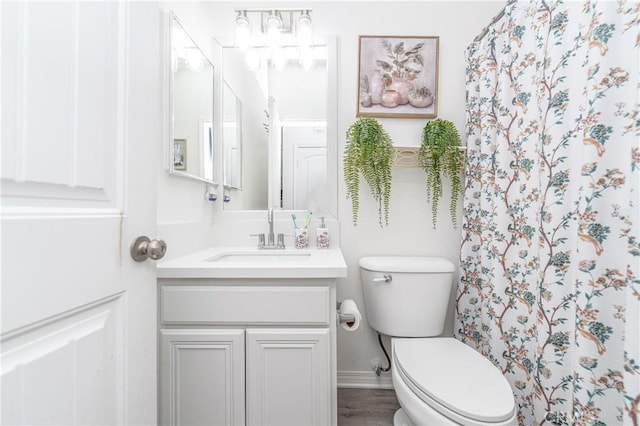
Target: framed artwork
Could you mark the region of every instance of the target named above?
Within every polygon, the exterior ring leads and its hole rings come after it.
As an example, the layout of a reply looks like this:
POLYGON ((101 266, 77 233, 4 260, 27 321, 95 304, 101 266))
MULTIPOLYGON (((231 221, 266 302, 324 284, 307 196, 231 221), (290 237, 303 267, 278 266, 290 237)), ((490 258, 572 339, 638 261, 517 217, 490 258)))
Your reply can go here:
POLYGON ((187 170, 187 139, 174 139, 173 154, 173 170, 187 170))
POLYGON ((357 107, 357 117, 365 117, 433 118, 437 117, 438 56, 439 36, 359 36, 359 77, 357 107))

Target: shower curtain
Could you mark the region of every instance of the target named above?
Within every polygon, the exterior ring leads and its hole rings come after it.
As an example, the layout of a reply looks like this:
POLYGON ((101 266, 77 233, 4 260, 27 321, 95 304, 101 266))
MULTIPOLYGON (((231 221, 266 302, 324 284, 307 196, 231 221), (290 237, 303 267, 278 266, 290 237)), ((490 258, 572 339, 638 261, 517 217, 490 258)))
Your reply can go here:
POLYGON ((467 52, 467 157, 460 272, 456 303, 456 337, 481 352, 500 368, 513 387, 520 425, 562 424, 579 425, 637 425, 640 420, 640 243, 639 229, 640 129, 639 95, 640 7, 637 1, 564 2, 535 0, 507 4, 504 15, 491 25, 487 34, 470 45, 467 52))

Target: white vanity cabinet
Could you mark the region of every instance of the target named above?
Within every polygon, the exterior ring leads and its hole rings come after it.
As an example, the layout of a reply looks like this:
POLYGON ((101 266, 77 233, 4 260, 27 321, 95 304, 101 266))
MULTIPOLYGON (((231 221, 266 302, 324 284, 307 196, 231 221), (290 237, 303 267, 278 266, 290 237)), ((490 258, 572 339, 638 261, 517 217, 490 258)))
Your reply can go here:
POLYGON ((331 425, 331 394, 329 340, 329 328, 316 329, 304 328, 302 329, 246 329, 246 396, 247 410, 246 425, 331 425))
POLYGON ((159 279, 160 418, 163 425, 324 425, 337 424, 336 387, 335 279, 307 278, 283 279, 184 279, 159 279))
POLYGON ((161 425, 245 425, 245 338, 243 329, 161 329, 160 347, 161 369, 161 396, 159 401, 161 425))

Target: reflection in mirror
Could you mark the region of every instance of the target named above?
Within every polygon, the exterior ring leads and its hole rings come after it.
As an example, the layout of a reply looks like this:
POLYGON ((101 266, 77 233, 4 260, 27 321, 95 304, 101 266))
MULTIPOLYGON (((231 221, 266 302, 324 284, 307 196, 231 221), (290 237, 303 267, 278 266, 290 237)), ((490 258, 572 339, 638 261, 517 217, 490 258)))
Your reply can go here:
POLYGON ((280 197, 276 202, 281 208, 291 210, 323 210, 322 206, 327 203, 327 133, 325 121, 294 121, 288 122, 282 121, 281 126, 282 131, 279 147, 282 159, 281 172, 281 186, 280 197))
MULTIPOLYGON (((268 202, 268 183, 267 176, 269 139, 265 123, 266 117, 264 112, 268 110, 267 95, 263 88, 265 87, 253 71, 246 67, 243 54, 237 49, 231 49, 223 48, 223 80, 242 105, 242 151, 240 168, 242 172, 242 189, 233 189, 229 191, 230 201, 224 204, 225 210, 263 210, 267 208, 268 202)), ((229 159, 225 157, 222 164, 228 163, 229 159)), ((225 106, 229 104, 223 99, 225 106)))
POLYGON ((171 99, 172 125, 170 143, 171 160, 169 168, 170 173, 212 183, 214 178, 213 163, 214 144, 212 131, 213 113, 213 65, 186 32, 176 17, 172 14, 171 21, 171 53, 172 81, 171 99))
POLYGON ((231 189, 242 190, 242 104, 241 102, 225 81, 223 85, 223 145, 224 167, 224 186, 231 189))
POLYGON ((231 194, 232 202, 225 204, 225 210, 254 209, 265 210, 270 207, 321 212, 329 212, 331 204, 328 199, 336 194, 329 187, 327 177, 327 103, 328 83, 327 46, 314 46, 315 59, 310 69, 303 69, 298 62, 296 52, 292 52, 292 59, 277 69, 265 63, 253 68, 248 65, 245 56, 236 47, 224 47, 223 52, 223 76, 243 103, 244 152, 242 157, 243 179, 243 190, 231 194), (264 188, 268 181, 270 187, 264 188))

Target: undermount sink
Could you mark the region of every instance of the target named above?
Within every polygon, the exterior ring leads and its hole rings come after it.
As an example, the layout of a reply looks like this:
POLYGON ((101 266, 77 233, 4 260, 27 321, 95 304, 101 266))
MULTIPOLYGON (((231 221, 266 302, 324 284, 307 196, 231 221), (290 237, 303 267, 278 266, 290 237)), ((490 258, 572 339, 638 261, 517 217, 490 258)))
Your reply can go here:
POLYGON ((306 252, 277 251, 256 250, 254 251, 237 251, 223 252, 212 257, 205 259, 205 262, 237 262, 241 263, 245 262, 249 263, 256 262, 300 262, 309 261, 311 254, 306 252))

